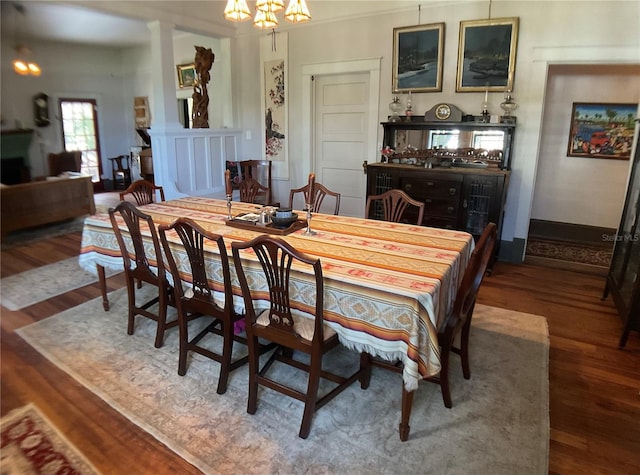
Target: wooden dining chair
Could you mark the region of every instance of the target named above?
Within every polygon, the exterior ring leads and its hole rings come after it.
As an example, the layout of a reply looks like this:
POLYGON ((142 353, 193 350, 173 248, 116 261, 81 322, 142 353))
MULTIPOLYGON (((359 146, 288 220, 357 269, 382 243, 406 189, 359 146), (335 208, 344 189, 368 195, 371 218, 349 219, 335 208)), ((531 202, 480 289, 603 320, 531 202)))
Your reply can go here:
POLYGON ((324 323, 324 292, 322 266, 320 260, 303 254, 281 239, 267 235, 261 235, 248 242, 232 242, 233 260, 244 298, 246 314, 246 328, 249 350, 249 394, 247 408, 248 414, 254 414, 257 409, 258 385, 263 386, 304 402, 303 416, 298 436, 304 439, 309 435, 314 412, 332 399, 364 374, 360 369, 349 376, 341 376, 322 369, 323 355, 340 344, 336 332, 324 323), (276 360, 308 372, 306 393, 296 389, 283 378, 270 378, 268 371, 276 360), (297 268, 308 267, 316 292, 300 296, 297 286, 292 285, 292 264, 297 268), (258 356, 258 339, 276 343, 278 347, 261 368, 258 356), (336 385, 323 396, 319 396, 320 377, 332 381, 336 385), (240 257, 243 250, 252 251, 260 263, 250 263, 240 257), (295 350, 309 355, 308 363, 293 357, 295 350), (268 290, 254 286, 255 282, 266 282, 268 290))
POLYGON ((247 362, 247 355, 232 361, 233 345, 235 341, 246 345, 247 339, 234 333, 234 323, 244 319, 244 315, 234 312, 233 297, 228 255, 222 236, 207 231, 190 218, 179 218, 170 225, 160 225, 159 230, 160 238, 174 283, 176 308, 178 312, 179 332, 179 352, 178 375, 186 375, 188 352, 197 353, 220 363, 220 371, 217 389, 217 394, 224 394, 227 388, 229 373, 247 362), (216 261, 223 279, 222 287, 214 289, 211 283, 215 279, 209 266, 212 253, 210 249, 217 251, 216 261), (209 323, 194 335, 190 335, 189 321, 203 319, 209 323), (222 336, 222 351, 218 352, 210 345, 216 337, 205 338, 212 335, 222 336), (179 238, 181 246, 170 241, 166 236, 171 230, 175 232, 179 238), (182 282, 185 278, 192 285, 186 290, 175 282, 182 282), (177 261, 188 263, 189 269, 178 269, 177 261), (216 300, 213 295, 216 291, 222 296, 216 300), (182 257, 176 258, 178 251, 182 257), (209 346, 200 343, 204 340, 209 346))
POLYGON ((77 172, 81 172, 82 151, 65 151, 58 153, 49 153, 47 157, 48 160, 49 176, 57 176, 66 171, 77 172))
POLYGON ((242 180, 239 184, 239 191, 240 201, 248 203, 255 203, 260 204, 259 195, 263 195, 268 193, 268 189, 253 178, 249 177, 242 180))
POLYGON ((121 155, 115 157, 109 158, 112 164, 112 177, 114 189, 125 189, 132 183, 132 179, 130 161, 130 155, 121 155))
POLYGON ((410 205, 418 208, 417 219, 416 224, 421 226, 423 219, 425 207, 425 203, 413 199, 403 191, 398 189, 391 189, 381 194, 368 196, 366 203, 365 217, 370 217, 370 211, 372 204, 381 204, 382 208, 382 216, 385 221, 397 222, 401 222, 404 213, 408 206, 410 205))
POLYGON ((273 205, 272 200, 272 160, 245 160, 239 162, 241 176, 241 180, 238 186, 242 191, 242 181, 252 178, 258 182, 261 186, 256 192, 256 194, 251 202, 266 205, 273 205))
POLYGON ((323 185, 321 183, 315 182, 314 187, 314 196, 312 197, 312 201, 309 201, 309 184, 302 187, 290 190, 289 201, 289 207, 293 209, 295 196, 302 194, 303 196, 303 207, 298 209, 305 209, 307 203, 313 203, 312 212, 315 213, 319 213, 323 202, 326 196, 332 196, 335 200, 335 207, 332 214, 339 215, 340 202, 341 194, 337 192, 333 192, 323 185))
POLYGON ((158 202, 158 193, 159 195, 159 201, 165 201, 163 187, 143 179, 134 182, 124 191, 120 193, 120 200, 124 201, 127 195, 131 195, 135 200, 136 204, 140 206, 156 202, 158 202))
MULTIPOLYGON (((452 310, 438 327, 438 340, 440 351, 441 370, 438 374, 425 380, 441 385, 440 386, 445 407, 452 408, 452 403, 449 380, 449 359, 451 352, 460 355, 464 379, 470 379, 469 346, 469 339, 472 317, 479 289, 485 275, 497 241, 497 227, 495 223, 489 223, 485 228, 478 241, 474 250, 471 255, 458 289, 452 310), (455 346, 454 341, 460 336, 459 346, 455 346)), ((375 358, 367 353, 361 353, 361 364, 365 372, 366 388, 370 375, 371 366, 376 366, 402 373, 403 367, 401 362, 390 362, 375 358)), ((409 430, 409 419, 413 397, 413 391, 406 391, 403 383, 402 411, 407 417, 400 423, 400 437, 403 441, 408 438, 409 430)))
POLYGON ((161 247, 153 220, 151 216, 140 211, 133 203, 124 200, 114 208, 109 209, 110 220, 124 261, 124 276, 126 281, 128 297, 128 323, 127 332, 130 336, 134 333, 135 319, 137 315, 143 316, 157 322, 157 327, 155 341, 155 347, 159 348, 163 344, 165 330, 178 325, 177 319, 167 323, 167 306, 175 306, 173 287, 167 282, 163 259, 159 257, 153 264, 145 250, 145 246, 143 242, 142 231, 149 232, 155 255, 162 256, 161 247), (158 288, 158 294, 146 302, 138 304, 136 300, 136 283, 147 283, 158 288), (125 224, 128 235, 126 240, 118 219, 125 224), (158 303, 158 314, 148 309, 158 303))

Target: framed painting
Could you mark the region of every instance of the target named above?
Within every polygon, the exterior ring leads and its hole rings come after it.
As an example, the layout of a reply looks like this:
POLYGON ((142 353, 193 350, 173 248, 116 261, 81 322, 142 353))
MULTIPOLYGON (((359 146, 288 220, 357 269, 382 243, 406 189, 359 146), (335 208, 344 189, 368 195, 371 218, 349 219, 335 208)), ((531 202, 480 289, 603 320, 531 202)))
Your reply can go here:
POLYGON ((415 92, 437 92, 442 91, 442 82, 444 39, 444 22, 404 27, 393 28, 393 69, 392 88, 394 93, 415 92))
POLYGON ((195 65, 196 64, 192 63, 187 64, 177 65, 178 83, 180 88, 193 87, 195 84, 196 78, 195 65))
POLYGON ((508 90, 512 90, 515 70, 519 19, 516 17, 487 20, 460 21, 456 92, 482 92, 486 91, 501 92, 508 90))
POLYGON ((567 156, 629 160, 632 146, 635 127, 635 119, 638 109, 638 104, 618 103, 573 103, 567 156))

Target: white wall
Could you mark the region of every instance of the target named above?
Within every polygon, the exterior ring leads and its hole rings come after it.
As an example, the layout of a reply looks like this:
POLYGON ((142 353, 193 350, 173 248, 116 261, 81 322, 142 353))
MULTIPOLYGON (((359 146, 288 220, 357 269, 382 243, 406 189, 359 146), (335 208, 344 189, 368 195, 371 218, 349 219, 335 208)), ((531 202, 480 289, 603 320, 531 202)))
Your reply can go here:
MULTIPOLYGON (((57 103, 58 97, 67 97, 96 99, 98 104, 98 121, 103 172, 103 178, 111 179, 111 163, 107 158, 129 153, 131 147, 142 144, 135 131, 133 104, 135 96, 149 96, 151 111, 154 98, 151 86, 150 47, 112 48, 50 42, 32 42, 31 46, 43 71, 40 77, 20 77, 12 71, 9 59, 13 54, 8 41, 2 41, 1 111, 3 120, 2 129, 15 128, 17 123, 35 130, 29 157, 32 177, 47 175, 46 154, 64 150, 57 103), (51 97, 49 105, 51 126, 35 128, 31 97, 41 91, 51 97)), ((229 39, 216 39, 189 33, 177 33, 174 42, 175 64, 194 62, 195 51, 194 45, 210 47, 216 55, 208 88, 210 98, 209 109, 209 121, 212 128, 231 127, 232 122, 229 39)), ((176 97, 190 97, 193 89, 179 89, 176 71, 175 77, 176 97)))
POLYGON ((61 97, 84 98, 96 99, 98 104, 98 122, 103 162, 103 175, 111 179, 111 166, 107 158, 127 153, 133 137, 132 132, 126 125, 127 115, 132 113, 130 108, 125 107, 123 92, 122 55, 120 49, 55 43, 31 43, 32 48, 43 71, 41 77, 20 77, 13 72, 8 58, 13 58, 9 42, 2 41, 2 53, 1 110, 4 129, 14 128, 17 121, 35 130, 29 157, 32 177, 48 174, 46 156, 51 152, 64 151, 57 100, 61 97), (48 95, 51 124, 37 129, 34 124, 32 97, 40 91, 48 95))
POLYGON ((567 152, 572 106, 573 102, 640 103, 640 65, 610 66, 584 66, 562 65, 550 67, 545 105, 536 182, 531 215, 533 219, 615 228, 619 225, 629 171, 630 161, 598 158, 568 157, 567 152))
MULTIPOLYGON (((599 2, 586 0, 550 1, 494 0, 491 5, 492 18, 519 16, 520 21, 514 90, 518 117, 511 181, 502 238, 509 241, 515 238, 526 239, 531 215, 539 156, 546 139, 542 124, 547 117, 544 113, 548 68, 557 64, 640 64, 640 2, 633 0, 599 2)), ((289 30, 289 139, 290 181, 276 183, 276 197, 281 198, 285 189, 305 181, 300 163, 311 159, 302 155, 302 87, 301 69, 303 65, 368 58, 382 58, 379 122, 388 114, 386 106, 392 98, 391 79, 393 28, 418 24, 418 8, 407 8, 407 2, 402 2, 401 7, 375 15, 349 18, 338 22, 312 21, 308 24, 292 27, 284 22, 282 28, 289 30)), ((262 155, 261 130, 259 37, 268 33, 252 29, 251 25, 241 24, 236 37, 228 43, 218 43, 222 51, 227 51, 231 72, 225 84, 212 79, 212 89, 222 86, 220 101, 223 116, 221 125, 244 129, 241 158, 256 158, 262 155)), ((459 21, 487 18, 489 1, 472 1, 466 2, 434 3, 422 2, 421 23, 445 22, 443 91, 439 93, 413 94, 413 109, 418 114, 441 102, 451 102, 467 113, 478 114, 483 97, 481 93, 455 93, 459 21)), ((17 117, 32 118, 30 96, 37 92, 49 92, 42 82, 46 76, 47 62, 43 61, 43 78, 22 80, 6 74, 3 60, 2 103, 3 117, 10 121, 17 117), (8 96, 10 104, 4 108, 8 96)), ((99 60, 89 54, 67 55, 68 60, 76 63, 79 77, 74 74, 61 83, 83 92, 96 91, 111 77, 110 62, 99 60)), ((127 148, 133 136, 130 100, 135 95, 140 95, 148 76, 142 67, 142 81, 136 76, 135 91, 128 91, 124 99, 114 100, 124 111, 113 115, 122 123, 127 148)), ((183 27, 193 24, 191 31, 204 32, 207 27, 198 10, 183 9, 176 23, 183 27)), ((638 85, 630 85, 627 97, 621 90, 620 102, 638 101, 638 85)), ((489 100, 491 113, 500 113, 501 94, 491 93, 489 100)), ((189 57, 186 53, 194 43, 175 49, 176 60, 189 57)), ((68 63, 60 51, 51 57, 52 62, 68 63)), ((605 183, 605 193, 608 187, 618 187, 621 180, 617 178, 605 183)), ((606 225, 603 219, 593 217, 593 225, 606 225)), ((221 54, 217 50, 215 67, 224 65, 219 61, 221 54)), ((153 13, 146 5, 135 11, 153 13)), ((219 121, 217 108, 209 114, 219 121)), ((383 129, 379 127, 377 142, 381 142, 383 129)), ((123 68, 129 74, 132 65, 126 63, 123 68)), ((545 183, 544 172, 542 167, 539 179, 545 183)), ((110 132, 117 127, 104 124, 110 132)), ((103 9, 118 2, 106 2, 103 9)), ((3 59, 7 57, 3 43, 3 59)), ((216 28, 212 19, 211 30, 216 28)))
MULTIPOLYGON (((527 237, 537 169, 538 151, 545 139, 542 135, 543 105, 545 101, 546 73, 549 64, 560 63, 640 64, 640 1, 507 1, 492 2, 492 18, 519 17, 520 21, 514 90, 514 97, 519 106, 515 114, 518 120, 514 149, 513 165, 502 238, 507 241, 527 237)), ((298 162, 311 159, 302 155, 301 68, 303 64, 381 57, 380 122, 390 113, 385 106, 392 100, 391 77, 393 41, 393 28, 418 24, 418 14, 416 10, 389 11, 379 15, 328 23, 312 22, 289 30, 289 126, 290 182, 277 183, 276 197, 282 197, 284 189, 304 182, 304 176, 298 162)), ((438 93, 412 94, 414 113, 423 113, 439 102, 451 102, 467 113, 479 115, 483 93, 455 93, 459 21, 488 18, 488 2, 422 4, 422 23, 445 22, 443 91, 438 93)), ((242 36, 237 39, 234 52, 243 56, 234 64, 234 77, 240 81, 239 94, 234 90, 240 113, 238 126, 252 129, 253 137, 259 136, 260 118, 259 68, 257 34, 245 29, 242 36)), ((489 93, 489 111, 499 115, 503 94, 489 93)), ((638 101, 638 86, 630 85, 630 90, 620 92, 620 102, 638 101)), ((246 143, 245 155, 260 156, 261 144, 254 140, 246 143)), ((604 193, 613 192, 606 186, 619 187, 619 177, 605 185, 604 193)), ((382 127, 379 127, 377 142, 382 141, 382 127)), ((603 216, 592 221, 610 221, 603 216)), ((372 155, 370 162, 379 159, 372 155)))

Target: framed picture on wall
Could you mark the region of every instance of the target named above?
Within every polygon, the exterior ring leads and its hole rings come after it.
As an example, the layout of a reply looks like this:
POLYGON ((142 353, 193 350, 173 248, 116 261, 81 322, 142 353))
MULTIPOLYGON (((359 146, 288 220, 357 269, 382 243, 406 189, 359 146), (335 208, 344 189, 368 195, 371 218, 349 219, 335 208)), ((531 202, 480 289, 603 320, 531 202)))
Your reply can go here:
POLYGON ((486 91, 500 92, 513 90, 519 21, 518 17, 487 20, 460 21, 456 92, 482 92, 486 91))
POLYGON ((629 160, 632 146, 635 127, 635 119, 639 104, 619 103, 573 103, 570 126, 570 130, 567 156, 629 160))
POLYGON ((196 64, 192 63, 187 64, 177 65, 178 83, 180 88, 193 87, 195 84, 196 78, 195 65, 196 64))
POLYGON ((394 93, 413 92, 437 92, 442 91, 442 82, 444 39, 444 23, 434 23, 393 29, 393 69, 392 88, 394 93))

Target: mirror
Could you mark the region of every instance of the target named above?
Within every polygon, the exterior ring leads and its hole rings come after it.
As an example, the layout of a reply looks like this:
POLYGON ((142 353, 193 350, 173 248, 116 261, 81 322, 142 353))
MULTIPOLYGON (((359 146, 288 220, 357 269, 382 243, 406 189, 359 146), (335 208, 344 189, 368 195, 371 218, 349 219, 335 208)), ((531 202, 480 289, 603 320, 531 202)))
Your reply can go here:
POLYGON ((396 130, 395 144, 396 151, 400 152, 408 148, 420 149, 431 149, 444 148, 448 149, 469 148, 491 150, 503 150, 505 142, 505 132, 501 130, 463 130, 453 128, 449 129, 428 129, 420 130, 400 129, 396 130))
POLYGON ((182 124, 184 128, 193 128, 192 112, 193 108, 193 100, 190 96, 189 98, 177 99, 178 103, 178 121, 182 124))

